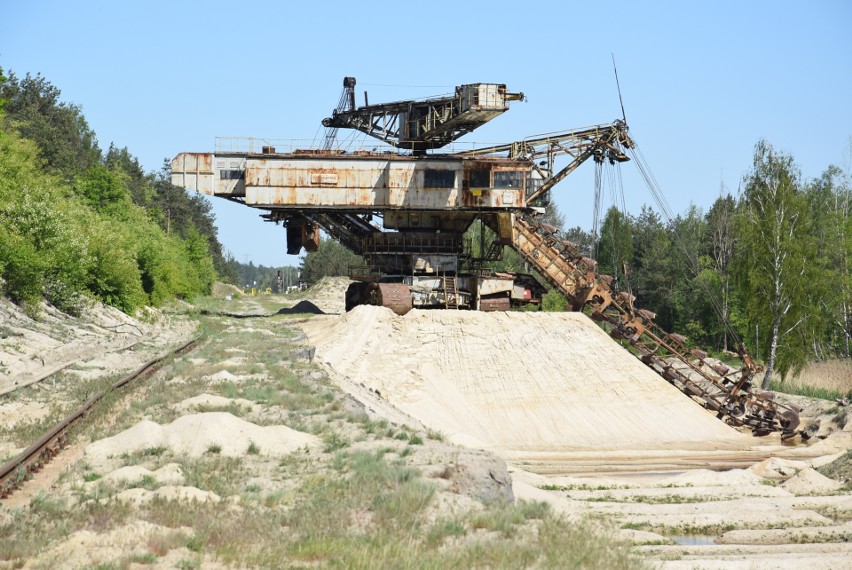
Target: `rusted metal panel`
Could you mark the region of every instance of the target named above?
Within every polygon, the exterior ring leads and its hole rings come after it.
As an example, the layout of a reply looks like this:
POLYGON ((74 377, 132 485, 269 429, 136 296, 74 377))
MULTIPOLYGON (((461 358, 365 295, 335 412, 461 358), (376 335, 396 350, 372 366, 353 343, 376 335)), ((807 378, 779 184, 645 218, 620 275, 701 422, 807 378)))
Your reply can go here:
MULTIPOLYGON (((246 203, 253 206, 298 207, 349 207, 370 209, 381 208, 402 208, 426 210, 440 210, 458 207, 458 188, 424 188, 423 183, 425 167, 412 161, 397 161, 351 158, 347 160, 248 159, 245 173, 246 203)), ((443 169, 453 171, 460 169, 460 161, 433 161, 428 164, 429 169, 443 169)))
POLYGON ((512 240, 512 235, 513 215, 510 211, 505 213, 501 213, 497 215, 498 229, 498 238, 505 240, 512 240))
POLYGON ((494 295, 500 293, 509 293, 512 291, 514 284, 514 280, 510 277, 505 278, 495 277, 481 277, 478 284, 478 292, 480 296, 485 296, 494 295))
POLYGON ((532 293, 530 289, 521 285, 515 284, 513 287, 511 297, 513 300, 528 301, 532 300, 532 293))
POLYGON ((214 186, 215 174, 213 169, 214 153, 180 153, 172 160, 171 169, 171 183, 177 186, 209 195, 214 195, 214 186))
POLYGON ((180 153, 173 159, 172 164, 173 172, 213 174, 213 165, 214 153, 180 153))
POLYGON ((516 184, 518 188, 491 188, 491 172, 517 173, 515 180, 524 180, 524 163, 517 161, 418 158, 369 154, 364 156, 346 155, 323 156, 312 153, 279 155, 190 153, 182 153, 173 160, 173 181, 176 185, 212 195, 244 196, 249 206, 298 209, 304 207, 424 210, 487 209, 511 209, 525 206, 523 184, 516 184), (468 170, 477 170, 478 176, 469 175, 468 170))
POLYGON ((417 254, 411 256, 411 260, 410 265, 415 272, 422 273, 431 274, 452 272, 453 273, 458 270, 458 256, 446 254, 417 254))
POLYGON ((500 296, 502 297, 485 298, 481 298, 479 302, 479 310, 485 312, 509 311, 511 304, 510 298, 507 296, 500 296))

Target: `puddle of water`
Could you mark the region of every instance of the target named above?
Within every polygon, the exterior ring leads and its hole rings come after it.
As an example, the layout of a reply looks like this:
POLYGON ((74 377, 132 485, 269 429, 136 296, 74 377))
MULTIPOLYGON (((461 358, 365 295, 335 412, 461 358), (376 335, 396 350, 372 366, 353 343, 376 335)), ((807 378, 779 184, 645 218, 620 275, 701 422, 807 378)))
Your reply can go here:
POLYGON ((671 536, 666 536, 680 545, 691 546, 717 545, 716 540, 717 536, 707 535, 673 535, 671 536))

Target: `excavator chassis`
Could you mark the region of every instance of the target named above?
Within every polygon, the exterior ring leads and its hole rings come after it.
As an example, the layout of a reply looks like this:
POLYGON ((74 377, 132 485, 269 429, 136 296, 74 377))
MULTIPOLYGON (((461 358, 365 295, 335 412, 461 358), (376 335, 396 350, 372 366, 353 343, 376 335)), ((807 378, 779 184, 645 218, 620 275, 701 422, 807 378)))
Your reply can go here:
POLYGON ((509 310, 513 305, 537 304, 546 289, 533 281, 532 277, 525 274, 503 273, 486 275, 479 274, 394 276, 386 277, 387 281, 356 281, 349 285, 345 297, 345 307, 347 312, 359 305, 370 305, 386 307, 399 315, 404 315, 414 308, 427 309, 464 309, 488 312, 509 310))

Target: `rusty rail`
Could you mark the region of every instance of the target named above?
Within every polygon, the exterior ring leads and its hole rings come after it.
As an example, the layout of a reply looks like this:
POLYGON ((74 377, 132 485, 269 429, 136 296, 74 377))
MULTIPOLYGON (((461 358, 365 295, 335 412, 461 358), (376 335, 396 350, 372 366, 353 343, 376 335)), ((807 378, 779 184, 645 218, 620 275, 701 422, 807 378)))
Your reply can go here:
POLYGON ((556 236, 556 229, 530 217, 516 216, 511 246, 525 259, 535 266, 546 280, 567 298, 576 312, 590 306, 592 319, 603 323, 614 339, 627 341, 638 358, 660 376, 730 425, 750 427, 756 436, 781 431, 783 440, 793 437, 799 424, 798 411, 776 402, 771 393, 752 391, 751 381, 756 371, 749 358, 741 369, 735 370, 709 363, 705 352, 687 347, 683 336, 665 331, 653 321, 655 315, 649 311, 633 308, 633 297, 624 292, 616 293, 611 286, 611 278, 597 273, 595 260, 579 255, 574 245, 556 236))
POLYGON ((165 360, 173 356, 179 355, 190 351, 201 341, 204 335, 201 335, 158 357, 147 362, 129 375, 115 382, 104 392, 90 398, 78 409, 67 416, 16 457, 0 466, 0 500, 7 497, 34 473, 38 471, 57 454, 67 444, 67 434, 73 425, 87 415, 94 405, 109 393, 122 387, 135 379, 152 374, 161 368, 165 360))

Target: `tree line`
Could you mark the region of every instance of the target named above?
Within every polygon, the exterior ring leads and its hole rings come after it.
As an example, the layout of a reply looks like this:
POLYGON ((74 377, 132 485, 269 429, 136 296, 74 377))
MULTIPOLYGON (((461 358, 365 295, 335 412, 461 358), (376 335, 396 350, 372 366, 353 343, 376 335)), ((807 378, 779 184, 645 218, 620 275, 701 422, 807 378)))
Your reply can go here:
MULTIPOLYGON (((548 206, 544 221, 559 229, 559 236, 575 243, 581 253, 598 261, 598 272, 614 276, 614 286, 635 296, 635 306, 656 312, 656 322, 666 330, 686 335, 692 345, 721 352, 736 351, 741 340, 767 365, 762 384, 766 389, 773 374, 797 373, 809 361, 850 357, 852 345, 852 276, 849 269, 852 252, 852 175, 831 165, 818 178, 804 181, 792 155, 774 149, 768 141, 759 141, 755 147, 752 167, 745 175, 736 197, 723 186, 719 196, 706 212, 692 204, 687 211, 667 219, 646 204, 636 216, 611 207, 605 214, 598 237, 580 227, 565 228, 564 217, 554 202, 548 206)), ((476 221, 465 234, 473 258, 481 257, 489 248, 494 233, 476 221)), ((516 253, 505 247, 499 260, 475 265, 498 271, 532 271, 516 253)), ((542 300, 543 310, 566 310, 567 304, 553 291, 542 300)))
POLYGON ((43 298, 63 310, 75 313, 91 298, 130 312, 144 305, 156 306, 173 297, 189 298, 209 292, 214 279, 228 271, 210 207, 204 199, 170 184, 168 167, 156 173, 146 173, 128 149, 112 145, 103 153, 79 106, 60 101, 60 90, 40 75, 19 77, 0 68, 0 292, 34 313, 43 298))
POLYGON ((766 388, 773 373, 797 373, 808 361, 850 357, 852 288, 849 259, 852 248, 852 186, 849 173, 830 165, 818 179, 804 181, 793 157, 762 140, 755 147, 752 167, 744 176, 737 197, 723 190, 706 213, 695 206, 667 221, 647 205, 635 217, 611 208, 605 216, 594 252, 599 262, 599 271, 615 275, 618 286, 636 295, 636 305, 657 312, 657 321, 664 329, 685 333, 697 345, 732 351, 735 336, 741 338, 767 364, 763 384, 766 388))

